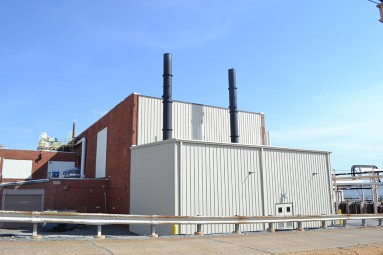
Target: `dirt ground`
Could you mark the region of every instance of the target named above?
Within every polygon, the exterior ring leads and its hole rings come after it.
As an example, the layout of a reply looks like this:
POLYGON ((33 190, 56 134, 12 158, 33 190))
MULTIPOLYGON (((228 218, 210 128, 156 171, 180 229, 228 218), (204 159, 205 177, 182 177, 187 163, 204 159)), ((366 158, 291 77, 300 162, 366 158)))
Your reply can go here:
POLYGON ((341 248, 336 248, 319 250, 303 252, 285 253, 281 253, 284 255, 336 255, 340 254, 345 255, 383 255, 383 242, 381 243, 376 243, 365 245, 360 245, 341 248))

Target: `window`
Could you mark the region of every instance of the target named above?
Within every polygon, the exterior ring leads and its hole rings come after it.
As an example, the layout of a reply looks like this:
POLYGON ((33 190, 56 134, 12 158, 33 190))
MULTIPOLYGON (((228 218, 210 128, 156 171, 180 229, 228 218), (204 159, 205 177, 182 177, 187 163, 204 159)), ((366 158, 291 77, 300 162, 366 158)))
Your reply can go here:
POLYGON ((278 213, 282 213, 282 207, 278 207, 278 213))

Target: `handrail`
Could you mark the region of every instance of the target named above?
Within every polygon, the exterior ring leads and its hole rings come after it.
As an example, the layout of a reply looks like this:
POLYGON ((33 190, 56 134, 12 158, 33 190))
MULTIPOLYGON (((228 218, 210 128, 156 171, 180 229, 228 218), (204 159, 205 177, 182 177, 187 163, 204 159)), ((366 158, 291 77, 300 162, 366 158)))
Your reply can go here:
POLYGON ((196 225, 211 224, 257 224, 268 223, 271 228, 273 223, 290 222, 296 222, 301 226, 303 222, 313 222, 322 221, 322 225, 327 221, 343 220, 343 226, 347 220, 355 220, 378 219, 381 226, 383 218, 383 214, 357 214, 311 215, 277 216, 174 216, 152 215, 138 215, 116 214, 107 214, 85 213, 67 212, 45 211, 41 212, 35 211, 0 211, 0 222, 13 222, 34 223, 34 235, 37 234, 37 224, 42 223, 68 223, 77 224, 96 225, 100 227, 99 236, 100 234, 102 225, 125 224, 147 224, 152 226, 164 224, 192 224, 196 225))

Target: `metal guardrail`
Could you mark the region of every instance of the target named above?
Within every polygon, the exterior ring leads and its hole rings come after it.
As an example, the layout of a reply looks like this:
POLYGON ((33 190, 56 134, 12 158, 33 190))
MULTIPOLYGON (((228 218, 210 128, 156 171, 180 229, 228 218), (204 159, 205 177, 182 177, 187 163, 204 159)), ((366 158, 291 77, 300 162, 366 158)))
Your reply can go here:
POLYGON ((0 211, 0 222, 12 222, 33 223, 33 232, 32 237, 38 238, 42 236, 37 235, 37 226, 41 223, 66 223, 92 225, 98 225, 97 237, 102 239, 101 230, 102 225, 110 225, 117 224, 121 225, 138 224, 144 224, 151 225, 151 236, 157 236, 155 232, 155 226, 162 224, 180 224, 197 225, 197 230, 194 234, 202 235, 201 226, 205 224, 235 224, 235 229, 234 233, 240 233, 239 228, 239 224, 269 224, 268 232, 274 232, 273 223, 294 222, 298 223, 298 230, 303 231, 302 222, 314 222, 321 221, 324 229, 327 221, 343 220, 343 226, 347 226, 347 220, 361 220, 364 226, 367 219, 375 219, 379 220, 379 225, 382 225, 383 218, 383 214, 353 214, 318 215, 270 216, 233 216, 229 217, 207 216, 173 216, 151 215, 136 215, 114 214, 99 214, 49 211, 40 212, 36 211, 0 211))

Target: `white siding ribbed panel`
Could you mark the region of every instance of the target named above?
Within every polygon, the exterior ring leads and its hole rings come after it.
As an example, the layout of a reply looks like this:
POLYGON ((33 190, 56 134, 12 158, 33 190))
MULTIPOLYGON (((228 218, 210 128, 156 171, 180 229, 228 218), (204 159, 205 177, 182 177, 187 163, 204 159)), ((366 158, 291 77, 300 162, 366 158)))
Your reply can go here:
MULTIPOLYGON (((173 117, 173 138, 192 140, 200 140, 216 142, 230 142, 230 115, 228 109, 214 107, 175 101, 173 104, 172 119, 173 117)), ((163 125, 162 114, 163 112, 161 99, 142 96, 139 96, 138 119, 138 145, 145 144, 162 140, 162 131, 163 125)), ((239 138, 240 143, 247 144, 258 145, 262 145, 262 115, 257 113, 239 112, 238 116, 239 138)))
POLYGON ((107 127, 102 130, 98 132, 97 137, 96 157, 96 166, 95 177, 98 178, 103 178, 105 177, 106 169, 106 163, 107 143, 107 127))
MULTIPOLYGON (((329 174, 330 170, 327 159, 328 155, 324 153, 320 153, 292 151, 265 149, 263 154, 264 170, 263 178, 264 184, 265 208, 265 215, 275 215, 275 204, 283 202, 289 203, 293 203, 293 215, 317 215, 333 213, 332 209, 332 197, 330 189, 331 185, 329 178, 329 174), (282 197, 283 192, 287 194, 287 198, 282 197)), ((321 223, 307 223, 303 226, 319 226, 321 223)))
POLYGON ((30 179, 32 176, 32 160, 20 160, 8 159, 4 159, 3 162, 2 174, 2 178, 17 179, 30 179))
POLYGON ((229 143, 231 141, 230 134, 230 117, 229 110, 221 108, 209 107, 205 107, 205 137, 205 141, 229 143))
POLYGON ((239 143, 243 144, 262 145, 263 145, 262 134, 263 136, 262 129, 262 115, 260 114, 255 114, 247 112, 238 112, 238 125, 239 139, 239 143))
MULTIPOLYGON (((208 216, 262 215, 262 203, 259 162, 259 149, 239 148, 235 148, 227 146, 195 144, 189 143, 182 143, 180 155, 180 215, 191 216, 201 215, 208 216)), ((234 230, 232 225, 207 225, 202 228, 205 233, 215 233, 230 232, 234 230)), ((196 227, 183 225, 181 228, 181 234, 190 234, 194 232, 196 227)), ((260 228, 254 225, 243 225, 240 230, 244 231, 259 230, 260 228)))
POLYGON ((138 117, 137 143, 138 145, 150 143, 162 140, 162 128, 163 124, 162 115, 163 112, 161 100, 147 97, 139 96, 138 99, 138 117))
MULTIPOLYGON (((276 203, 293 203, 293 215, 317 215, 333 213, 333 203, 331 193, 332 188, 329 153, 327 152, 289 149, 283 148, 254 146, 239 144, 218 143, 175 139, 146 145, 132 147, 131 204, 131 213, 136 214, 153 214, 191 216, 232 216, 236 215, 247 216, 262 216, 275 215, 276 203)), ((203 225, 203 232, 207 233, 232 232, 234 225, 203 225)), ((241 225, 241 231, 251 231, 265 229, 263 224, 241 225)), ((191 234, 196 231, 196 226, 188 226, 184 225, 180 227, 180 234, 191 234)), ((315 223, 307 223, 305 227, 320 226, 315 223)), ((168 228, 164 233, 156 231, 160 234, 168 234, 172 231, 168 228)))
MULTIPOLYGON (((177 161, 176 152, 178 147, 177 143, 167 143, 159 146, 148 146, 137 149, 132 148, 131 176, 130 191, 131 195, 130 204, 130 213, 136 215, 178 215, 178 180, 176 169, 177 161)), ((144 235, 150 234, 150 225, 130 225, 130 231, 144 235)), ((156 226, 156 232, 168 235, 172 235, 172 226, 166 225, 156 226)))

